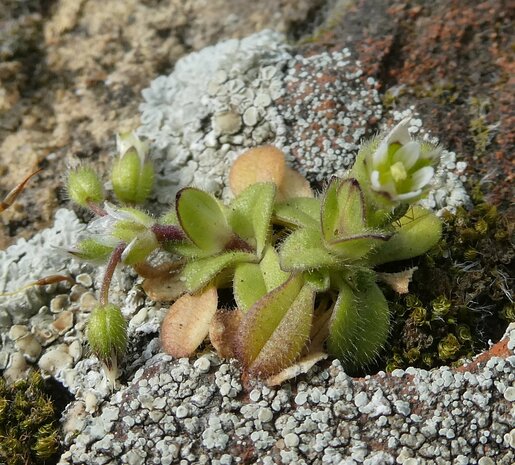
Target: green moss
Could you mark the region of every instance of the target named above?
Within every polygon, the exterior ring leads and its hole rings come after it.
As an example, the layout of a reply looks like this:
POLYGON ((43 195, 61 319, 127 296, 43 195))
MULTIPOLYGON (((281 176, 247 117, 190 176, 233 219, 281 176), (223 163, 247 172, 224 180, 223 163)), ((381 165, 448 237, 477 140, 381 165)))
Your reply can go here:
POLYGON ((59 447, 58 420, 54 405, 44 391, 44 382, 39 372, 34 372, 28 380, 21 380, 8 387, 4 380, 0 378, 0 460, 7 465, 23 465, 49 463, 46 461, 57 455, 59 447))
POLYGON ((414 366, 429 369, 443 365, 458 365, 462 360, 488 349, 488 340, 499 341, 509 322, 515 321, 515 306, 512 300, 513 279, 511 275, 515 253, 513 221, 498 212, 496 208, 484 201, 480 189, 477 187, 471 190, 476 206, 469 210, 461 206, 455 215, 448 213, 443 216, 444 227, 442 240, 428 255, 403 265, 419 267, 410 286, 410 294, 400 296, 390 291, 385 291, 393 314, 392 336, 385 362, 387 371, 414 366))
POLYGON ((488 99, 482 99, 475 97, 471 97, 469 111, 471 118, 469 124, 469 129, 475 146, 474 153, 474 157, 477 158, 483 156, 486 152, 487 148, 491 141, 493 133, 494 127, 487 123, 487 116, 490 104, 488 99))

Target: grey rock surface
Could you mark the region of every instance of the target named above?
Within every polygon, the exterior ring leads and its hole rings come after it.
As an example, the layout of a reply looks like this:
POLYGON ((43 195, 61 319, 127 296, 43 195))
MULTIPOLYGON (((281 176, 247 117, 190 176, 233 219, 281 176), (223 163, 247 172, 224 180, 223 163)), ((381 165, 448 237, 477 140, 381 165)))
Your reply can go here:
MULTIPOLYGON (((390 375, 382 373, 363 379, 353 379, 346 375, 338 361, 313 369, 309 376, 274 389, 258 384, 245 390, 240 383, 241 372, 236 365, 209 354, 193 359, 172 360, 169 356, 158 353, 150 357, 125 386, 117 392, 93 415, 76 427, 77 436, 70 434, 69 449, 62 457, 60 464, 90 465, 111 463, 146 464, 223 464, 254 463, 266 465, 277 464, 339 464, 343 465, 422 464, 481 464, 512 465, 515 459, 514 397, 515 369, 515 324, 507 333, 510 355, 506 358, 492 357, 489 361, 454 371, 447 367, 429 372, 417 369, 396 370, 390 375)), ((84 404, 79 401, 69 407, 66 416, 69 428, 84 404)))

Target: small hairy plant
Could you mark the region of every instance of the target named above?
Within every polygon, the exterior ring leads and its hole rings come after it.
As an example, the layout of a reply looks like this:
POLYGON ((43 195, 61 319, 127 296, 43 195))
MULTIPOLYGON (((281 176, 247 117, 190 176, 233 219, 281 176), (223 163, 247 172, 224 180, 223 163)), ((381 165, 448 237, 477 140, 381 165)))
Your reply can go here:
POLYGON ((35 371, 27 380, 20 380, 9 386, 0 377, 0 461, 8 465, 42 464, 55 457, 59 449, 58 422, 58 415, 50 398, 44 393, 42 376, 35 371))
POLYGON ((303 371, 328 354, 340 358, 349 372, 356 372, 376 359, 389 334, 391 317, 387 301, 377 282, 380 278, 400 292, 406 292, 413 270, 391 275, 376 272, 375 268, 386 263, 409 259, 425 253, 441 238, 441 222, 433 213, 414 204, 427 193, 441 149, 425 142, 412 139, 408 131, 408 120, 404 120, 386 135, 376 137, 363 145, 350 172, 342 178, 332 178, 320 197, 315 197, 306 180, 286 165, 283 153, 272 146, 257 147, 240 156, 232 167, 229 178, 235 197, 227 206, 207 192, 189 186, 178 192, 174 208, 157 220, 135 207, 149 196, 153 175, 151 165, 146 158, 148 147, 132 134, 120 135, 121 158, 116 161, 112 174, 114 194, 122 205, 102 204, 105 195, 98 177, 89 167, 82 167, 69 174, 68 189, 72 200, 90 209, 98 216, 88 227, 90 234, 71 252, 79 258, 108 263, 100 295, 100 306, 92 314, 87 335, 92 350, 111 371, 126 347, 126 326, 119 308, 109 303, 109 286, 117 263, 129 264, 145 279, 143 287, 152 299, 174 301, 162 324, 161 337, 164 350, 176 357, 190 356, 207 337, 222 356, 239 359, 247 376, 264 378, 272 385, 303 371), (152 267, 147 259, 157 248, 169 252, 176 259, 159 267, 152 267), (232 298, 228 300, 222 289, 230 289, 232 298))

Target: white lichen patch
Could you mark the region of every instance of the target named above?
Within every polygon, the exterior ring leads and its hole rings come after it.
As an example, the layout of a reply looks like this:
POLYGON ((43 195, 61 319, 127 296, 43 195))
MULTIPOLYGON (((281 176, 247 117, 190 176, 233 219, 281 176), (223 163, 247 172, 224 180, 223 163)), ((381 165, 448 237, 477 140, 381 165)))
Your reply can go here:
MULTIPOLYGON (((407 116, 412 116, 411 132, 430 137, 422 128, 422 121, 413 108, 385 115, 377 89, 377 82, 364 74, 359 62, 354 59, 348 49, 321 53, 306 57, 297 54, 287 45, 282 35, 269 31, 264 31, 241 40, 229 40, 189 55, 178 61, 171 75, 157 77, 143 93, 144 102, 140 105, 142 125, 137 132, 150 139, 159 173, 156 196, 159 202, 166 204, 172 202, 178 189, 188 185, 194 185, 228 198, 227 172, 234 159, 246 149, 270 142, 285 151, 291 164, 310 180, 321 185, 333 175, 342 175, 352 166, 362 141, 384 127, 380 119, 397 121, 407 116)), ((454 209, 468 200, 463 186, 465 163, 457 161, 455 152, 444 150, 432 192, 423 205, 438 211, 444 208, 454 209)))
MULTIPOLYGON (((310 374, 309 382, 303 381, 272 388, 257 384, 245 395, 240 382, 241 371, 235 365, 206 354, 194 360, 183 359, 173 360, 161 353, 146 359, 127 385, 104 403, 94 416, 77 423, 79 435, 68 434, 66 439, 69 449, 62 457, 60 464, 93 465, 110 461, 127 463, 132 461, 150 464, 173 463, 189 464, 206 463, 241 463, 244 457, 256 464, 406 464, 423 463, 427 465, 494 463, 498 465, 511 465, 515 459, 515 437, 511 422, 511 389, 494 389, 494 379, 498 386, 513 386, 515 379, 513 354, 506 359, 494 357, 471 372, 458 372, 446 367, 431 371, 412 368, 397 371, 392 378, 382 373, 364 380, 348 378, 337 360, 327 369, 315 367, 310 374), (135 449, 141 453, 137 457, 130 452, 135 449), (229 449, 232 455, 232 461, 226 456, 229 449)), ((67 423, 78 408, 71 404, 65 417, 67 423)), ((95 366, 90 366, 90 382, 94 382, 95 366)), ((515 337, 515 326, 511 326, 506 337, 515 337)))

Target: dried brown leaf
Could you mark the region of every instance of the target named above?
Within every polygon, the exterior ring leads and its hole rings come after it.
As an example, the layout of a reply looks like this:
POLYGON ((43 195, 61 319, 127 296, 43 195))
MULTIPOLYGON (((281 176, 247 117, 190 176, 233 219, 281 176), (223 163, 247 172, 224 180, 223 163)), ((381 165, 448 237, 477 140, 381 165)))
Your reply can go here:
POLYGON ((399 294, 405 294, 409 292, 408 286, 411 281, 414 273, 419 267, 414 267, 400 272, 394 273, 377 273, 379 279, 390 286, 393 290, 399 294))
POLYGON ((235 161, 231 169, 229 176, 229 184, 234 195, 240 194, 244 189, 253 184, 260 182, 273 182, 278 186, 280 186, 285 175, 286 168, 284 154, 282 151, 270 145, 267 145, 259 147, 253 148, 240 155, 235 161))
POLYGON ((163 350, 167 353, 177 358, 191 356, 208 334, 211 322, 216 312, 218 302, 217 289, 211 285, 200 293, 195 295, 185 294, 174 303, 170 308, 162 323, 161 330, 161 342, 163 350))
POLYGON ((174 301, 186 292, 186 288, 184 282, 180 278, 180 273, 174 263, 161 265, 159 268, 154 268, 154 273, 148 276, 143 282, 142 286, 147 296, 155 301, 174 301))
POLYGON ((270 377, 266 381, 267 386, 276 386, 281 384, 286 381, 308 372, 315 364, 322 360, 327 358, 329 354, 319 351, 311 352, 294 364, 278 373, 270 377))
POLYGON ((234 358, 234 342, 243 314, 239 309, 230 310, 218 309, 211 323, 209 330, 209 336, 212 344, 221 358, 234 358))
POLYGON ((285 200, 300 197, 314 197, 314 194, 307 179, 298 172, 292 168, 286 167, 283 179, 279 187, 278 196, 278 200, 285 200))

